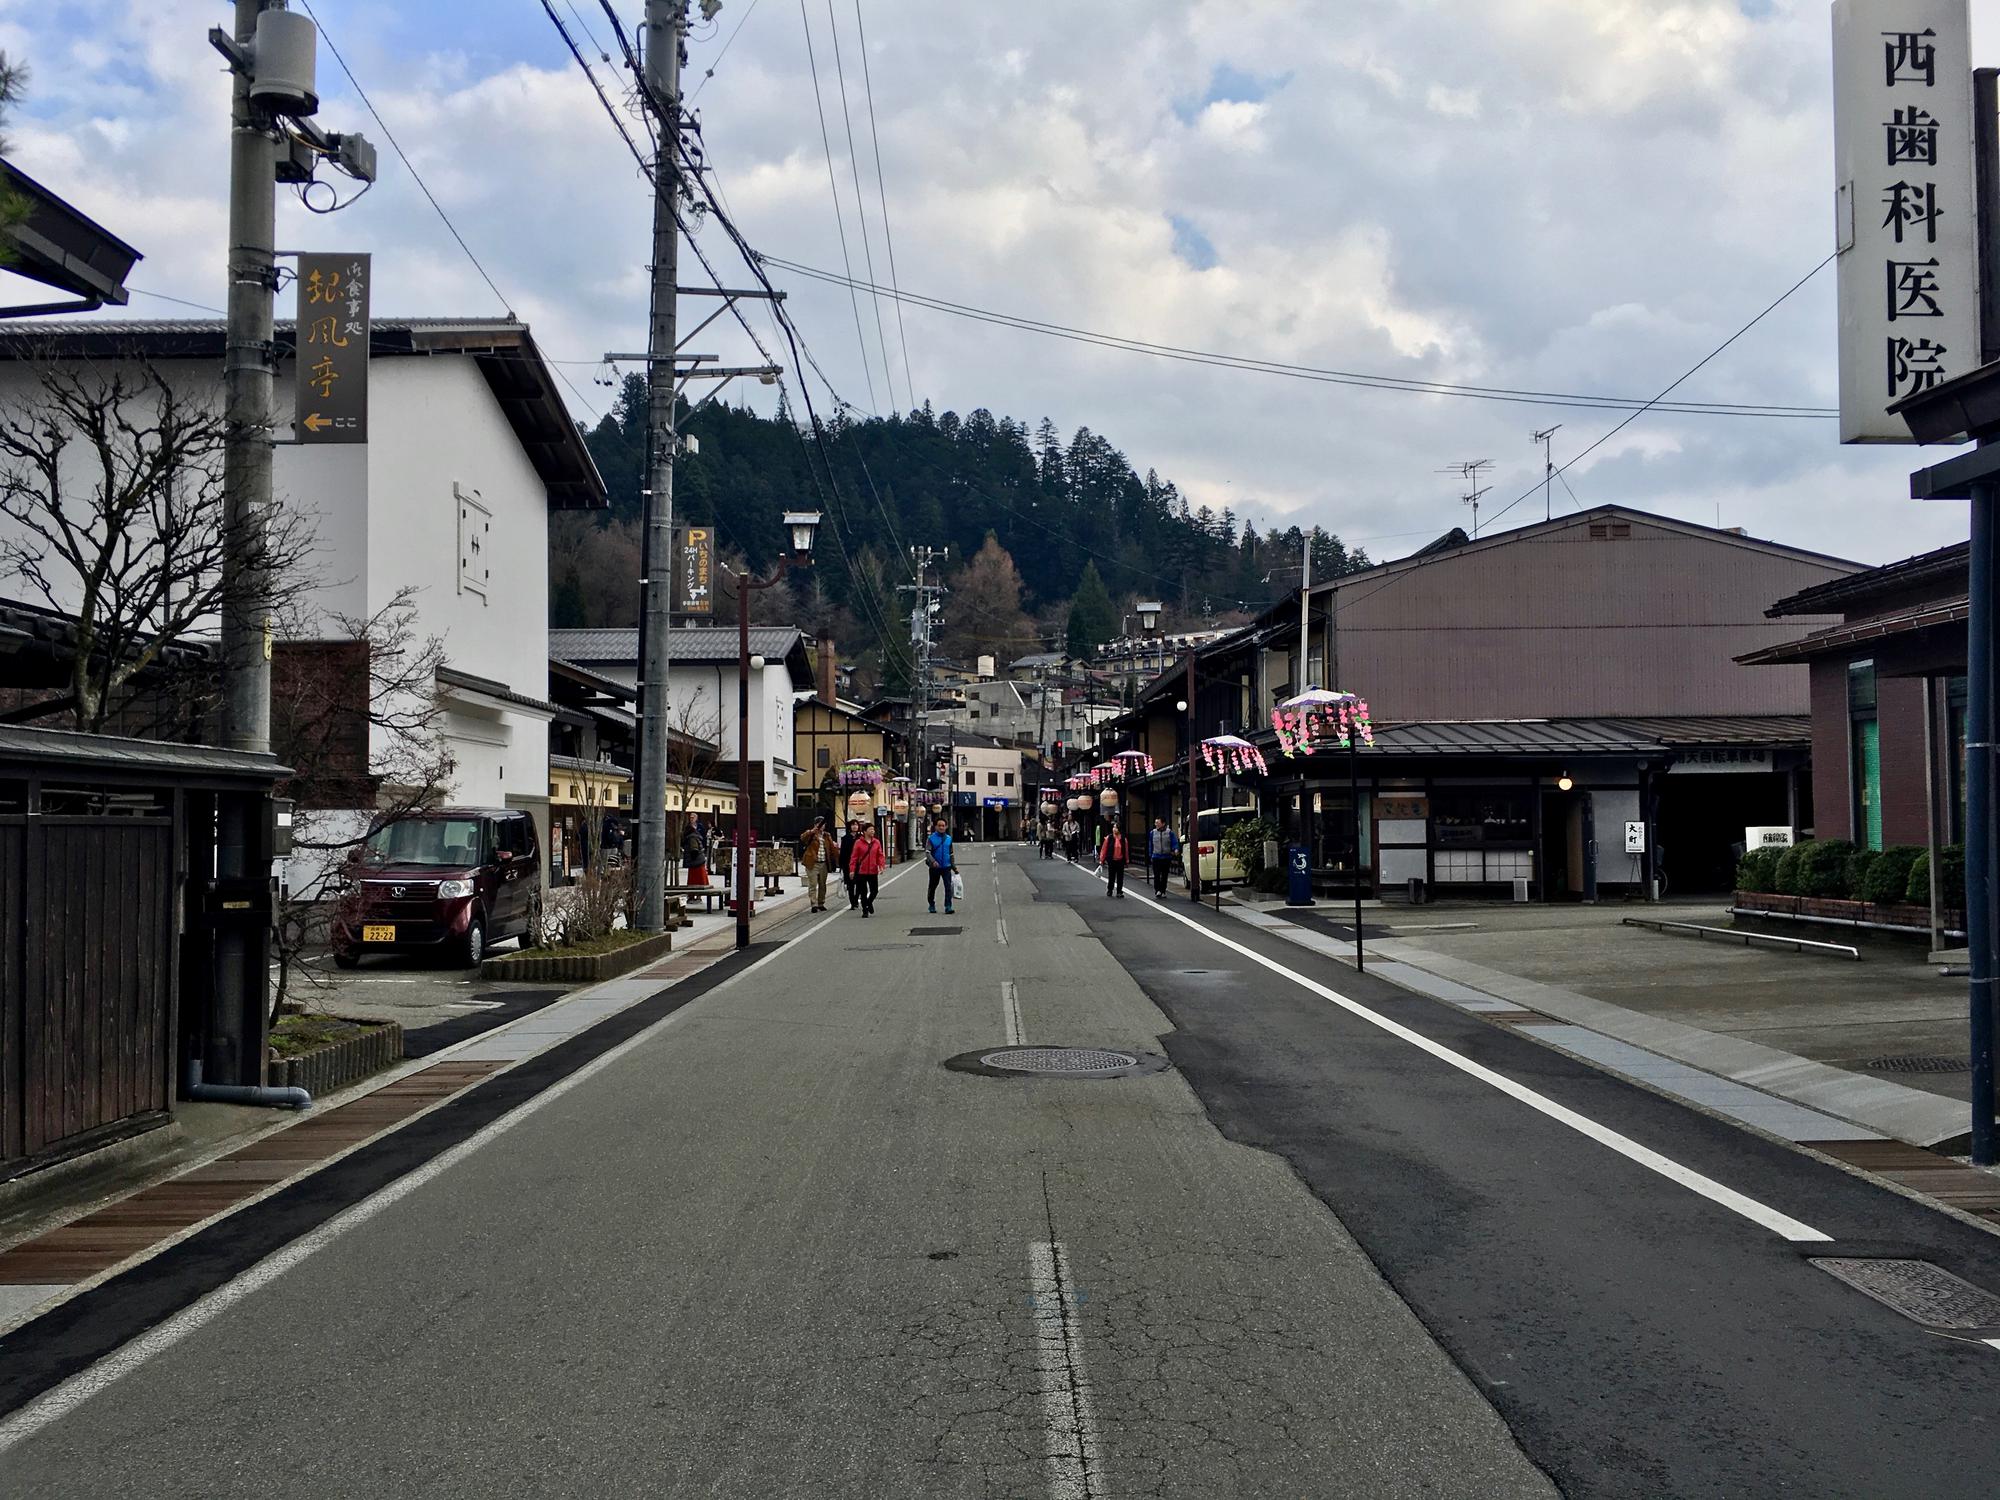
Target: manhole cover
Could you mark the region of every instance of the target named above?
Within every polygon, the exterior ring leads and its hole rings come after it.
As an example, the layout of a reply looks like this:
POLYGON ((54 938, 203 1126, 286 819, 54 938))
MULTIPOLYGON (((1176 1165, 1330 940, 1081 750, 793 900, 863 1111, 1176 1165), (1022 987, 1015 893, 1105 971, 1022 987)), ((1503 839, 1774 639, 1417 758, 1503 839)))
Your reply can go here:
POLYGON ((1872 1071, 1926 1074, 1944 1074, 1970 1071, 1971 1061, 1969 1057, 1942 1055, 1908 1055, 1904 1056, 1880 1057, 1861 1060, 1856 1066, 1872 1071))
POLYGON ((943 1064, 949 1069, 990 1077, 1019 1077, 1032 1076, 1083 1079, 1119 1078, 1161 1071, 1167 1067, 1166 1059, 1152 1054, 1124 1049, 1053 1046, 1014 1046, 982 1049, 952 1057, 943 1064))
POLYGON ((2000 1329, 2000 1298, 1926 1261, 1907 1259, 1820 1258, 1813 1258, 1811 1263, 1902 1315, 1929 1327, 1959 1331, 2000 1329))
POLYGON ((963 932, 962 925, 918 927, 907 930, 910 936, 947 935, 955 935, 963 932))

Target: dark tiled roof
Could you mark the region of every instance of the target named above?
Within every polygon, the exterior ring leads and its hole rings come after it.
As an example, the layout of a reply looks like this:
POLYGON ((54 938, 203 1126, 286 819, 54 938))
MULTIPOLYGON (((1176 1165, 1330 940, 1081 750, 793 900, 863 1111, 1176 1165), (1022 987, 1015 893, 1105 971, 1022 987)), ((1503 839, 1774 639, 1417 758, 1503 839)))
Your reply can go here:
POLYGON ((1768 617, 1841 613, 1884 593, 1935 583, 1942 593, 1964 594, 1969 567, 1969 543, 1961 542, 1893 563, 1824 582, 1781 599, 1765 611, 1768 617))
POLYGON ((1376 730, 1374 754, 1575 755, 1661 755, 1682 749, 1723 746, 1778 747, 1809 743, 1810 719, 1802 715, 1550 719, 1438 722, 1391 725, 1376 730))
POLYGON ((1969 622, 1969 601, 1962 592, 1959 597, 1888 615, 1835 626, 1734 658, 1740 665, 1771 665, 1807 662, 1820 655, 1840 651, 1861 643, 1969 622))
MULTIPOLYGON (((550 653, 560 659, 581 664, 636 663, 638 631, 633 627, 612 628, 553 629, 549 631, 550 653)), ((669 658, 675 663, 736 663, 739 650, 738 631, 732 627, 696 627, 674 627, 669 636, 669 658)), ((794 626, 752 626, 749 633, 750 652, 771 659, 783 659, 804 638, 794 626)))
POLYGON ((291 773, 272 756, 168 741, 154 741, 0 724, 0 762, 30 762, 85 766, 107 774, 128 773, 148 780, 168 778, 207 784, 219 781, 276 781, 291 773))

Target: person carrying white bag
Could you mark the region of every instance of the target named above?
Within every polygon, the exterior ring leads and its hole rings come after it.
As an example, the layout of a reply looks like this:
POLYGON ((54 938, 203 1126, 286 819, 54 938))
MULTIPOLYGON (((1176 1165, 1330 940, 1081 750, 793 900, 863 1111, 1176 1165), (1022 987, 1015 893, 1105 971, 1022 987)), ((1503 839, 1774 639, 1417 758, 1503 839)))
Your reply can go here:
POLYGON ((930 912, 935 913, 938 888, 942 882, 945 892, 945 913, 954 914, 954 902, 963 894, 963 884, 955 869, 954 842, 945 819, 938 818, 926 842, 926 861, 929 869, 927 898, 930 912))

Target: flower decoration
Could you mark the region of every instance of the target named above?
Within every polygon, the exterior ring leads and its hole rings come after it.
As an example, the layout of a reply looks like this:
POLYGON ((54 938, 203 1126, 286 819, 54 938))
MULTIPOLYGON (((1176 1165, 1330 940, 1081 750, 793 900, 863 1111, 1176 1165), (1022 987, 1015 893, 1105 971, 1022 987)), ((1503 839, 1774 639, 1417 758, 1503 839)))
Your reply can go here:
POLYGON ((837 770, 837 783, 843 787, 873 788, 881 785, 885 778, 885 769, 879 761, 863 758, 845 760, 837 770))
POLYGON ((1288 756, 1308 755, 1319 749, 1372 745, 1373 736, 1367 703, 1356 695, 1313 688, 1278 704, 1272 713, 1271 722, 1283 753, 1288 756))
POLYGON ((1268 766, 1260 750, 1248 740, 1234 735, 1221 735, 1202 740, 1200 747, 1203 760, 1211 772, 1227 774, 1268 774, 1268 766))

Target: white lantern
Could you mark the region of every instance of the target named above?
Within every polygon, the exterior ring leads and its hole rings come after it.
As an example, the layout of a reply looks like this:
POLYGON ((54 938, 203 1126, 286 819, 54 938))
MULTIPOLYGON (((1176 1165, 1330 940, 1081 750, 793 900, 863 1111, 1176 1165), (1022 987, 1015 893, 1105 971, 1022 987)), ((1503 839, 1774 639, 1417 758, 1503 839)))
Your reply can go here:
POLYGON ((1073 813, 1080 810, 1082 806, 1081 799, 1073 796, 1067 799, 1065 806, 1067 810, 1073 813))
POLYGON ((1093 804, 1093 798, 1088 794, 1083 794, 1074 800, 1079 811, 1089 810, 1093 804))
POLYGON ((850 817, 867 819, 872 809, 873 800, 869 792, 855 791, 848 796, 846 805, 850 817))
POLYGON ((1114 789, 1107 788, 1101 795, 1101 804, 1104 810, 1108 812, 1116 809, 1119 802, 1119 793, 1114 789))

